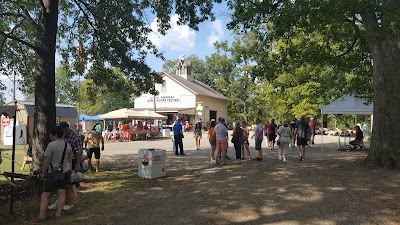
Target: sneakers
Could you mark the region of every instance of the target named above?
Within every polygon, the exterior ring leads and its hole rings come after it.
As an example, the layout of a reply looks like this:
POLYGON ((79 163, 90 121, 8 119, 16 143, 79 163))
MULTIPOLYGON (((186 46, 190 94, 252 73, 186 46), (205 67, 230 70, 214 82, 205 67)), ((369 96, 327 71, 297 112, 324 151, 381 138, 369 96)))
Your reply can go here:
POLYGON ((57 200, 49 206, 48 207, 49 210, 56 210, 58 207, 58 200, 57 200))
POLYGON ((63 210, 65 211, 69 210, 75 206, 73 205, 64 205, 63 210))

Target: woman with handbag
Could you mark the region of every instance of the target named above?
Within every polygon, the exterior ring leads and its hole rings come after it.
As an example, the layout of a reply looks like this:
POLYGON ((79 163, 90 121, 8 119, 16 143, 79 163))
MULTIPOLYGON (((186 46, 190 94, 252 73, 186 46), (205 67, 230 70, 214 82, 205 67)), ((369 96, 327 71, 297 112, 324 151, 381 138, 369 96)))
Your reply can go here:
POLYGON ((49 202, 49 198, 53 192, 57 192, 58 198, 58 206, 55 218, 57 221, 63 217, 61 216, 66 197, 66 189, 70 181, 71 177, 72 154, 72 150, 71 146, 64 141, 63 137, 64 133, 61 127, 55 127, 50 132, 50 137, 52 141, 48 145, 44 153, 44 160, 41 175, 42 179, 45 179, 44 191, 41 195, 40 208, 39 216, 35 218, 30 222, 35 223, 41 223, 46 222, 46 212, 49 202))

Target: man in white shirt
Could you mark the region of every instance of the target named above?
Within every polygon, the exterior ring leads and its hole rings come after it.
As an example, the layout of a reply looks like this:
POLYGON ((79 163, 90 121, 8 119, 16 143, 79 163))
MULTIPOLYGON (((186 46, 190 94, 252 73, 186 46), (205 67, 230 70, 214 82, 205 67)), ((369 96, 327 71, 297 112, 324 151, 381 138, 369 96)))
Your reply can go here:
POLYGON ((258 152, 258 157, 254 160, 262 161, 263 159, 261 144, 263 140, 263 127, 259 118, 255 118, 254 122, 256 123, 256 126, 255 126, 253 138, 255 139, 255 148, 258 152))

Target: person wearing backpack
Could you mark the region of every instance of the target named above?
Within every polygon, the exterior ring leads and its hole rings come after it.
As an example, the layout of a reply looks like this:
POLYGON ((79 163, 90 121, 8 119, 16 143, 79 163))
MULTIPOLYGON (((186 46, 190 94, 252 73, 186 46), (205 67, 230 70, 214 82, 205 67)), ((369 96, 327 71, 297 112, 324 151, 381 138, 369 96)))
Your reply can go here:
POLYGON ((62 219, 62 211, 65 204, 66 198, 66 189, 69 184, 71 177, 72 169, 72 147, 64 141, 63 137, 64 133, 61 127, 55 127, 50 132, 50 137, 52 141, 48 145, 44 153, 44 160, 41 173, 41 177, 46 180, 45 181, 43 192, 41 195, 40 207, 40 211, 38 216, 30 221, 33 223, 41 223, 46 221, 46 213, 49 202, 49 199, 53 192, 57 192, 58 197, 57 204, 56 220, 62 219), (57 170, 61 171, 62 176, 56 178, 55 173, 56 175, 57 170))

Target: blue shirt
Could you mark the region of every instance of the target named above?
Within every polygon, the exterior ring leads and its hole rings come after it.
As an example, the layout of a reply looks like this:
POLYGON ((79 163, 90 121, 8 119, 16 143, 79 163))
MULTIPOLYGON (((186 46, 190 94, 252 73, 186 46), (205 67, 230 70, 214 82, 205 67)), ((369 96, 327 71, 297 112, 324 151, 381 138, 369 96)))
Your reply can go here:
POLYGON ((216 140, 226 140, 227 129, 225 125, 226 124, 222 124, 220 123, 216 125, 214 129, 215 131, 216 136, 216 140))
POLYGON ((173 129, 174 135, 176 135, 181 134, 182 130, 182 124, 178 122, 174 124, 173 129))
POLYGON ((101 133, 101 125, 97 124, 95 127, 95 130, 100 133, 101 133))
POLYGON ((366 132, 368 131, 368 125, 367 124, 363 124, 362 127, 363 131, 366 132))
POLYGON ((254 130, 254 135, 255 139, 257 139, 261 141, 263 140, 262 132, 263 130, 263 126, 261 124, 257 124, 254 130))

